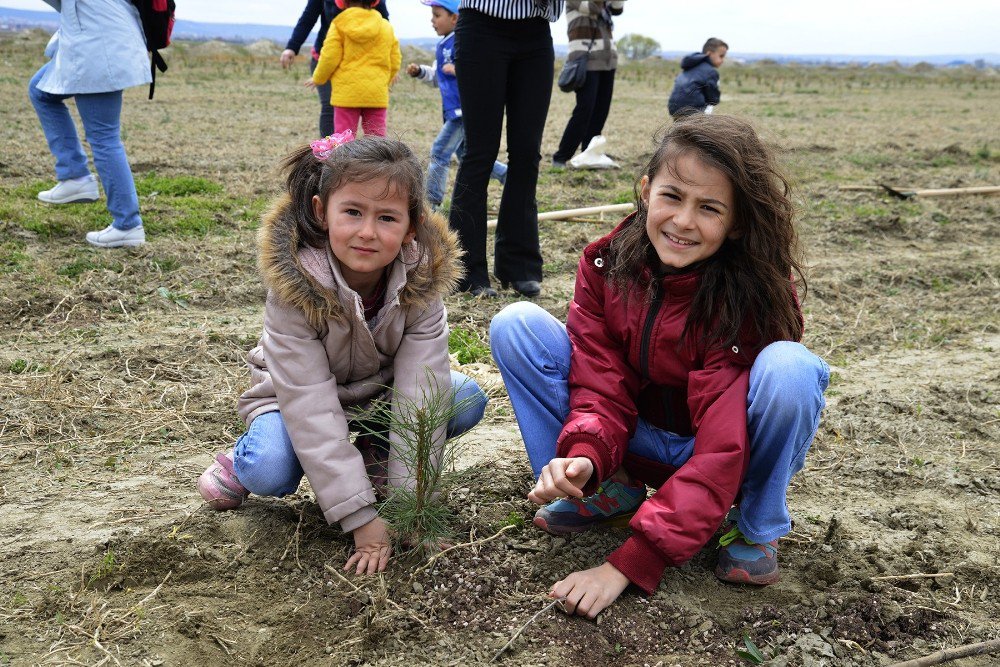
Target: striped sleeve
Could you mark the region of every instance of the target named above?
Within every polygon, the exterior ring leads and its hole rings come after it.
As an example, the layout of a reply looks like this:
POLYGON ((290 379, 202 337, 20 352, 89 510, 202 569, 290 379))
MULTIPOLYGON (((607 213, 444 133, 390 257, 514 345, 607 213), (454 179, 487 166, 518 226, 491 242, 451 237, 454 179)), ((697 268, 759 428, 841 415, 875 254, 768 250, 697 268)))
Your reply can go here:
POLYGON ((565 0, 461 0, 460 9, 471 9, 496 18, 511 20, 518 20, 538 17, 547 19, 551 22, 556 22, 563 12, 565 0))

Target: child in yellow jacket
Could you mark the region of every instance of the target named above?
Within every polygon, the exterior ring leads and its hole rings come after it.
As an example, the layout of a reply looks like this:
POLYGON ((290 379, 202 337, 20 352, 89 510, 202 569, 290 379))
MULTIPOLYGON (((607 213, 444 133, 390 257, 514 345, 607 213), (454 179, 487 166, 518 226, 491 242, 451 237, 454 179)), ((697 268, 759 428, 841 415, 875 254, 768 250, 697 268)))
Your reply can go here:
POLYGON ((389 88, 402 64, 399 43, 389 22, 373 9, 380 0, 336 0, 337 6, 343 10, 332 22, 323 43, 319 60, 308 86, 322 85, 330 81, 332 85, 330 104, 334 107, 334 131, 338 134, 348 130, 356 132, 360 120, 364 134, 385 136, 389 88))

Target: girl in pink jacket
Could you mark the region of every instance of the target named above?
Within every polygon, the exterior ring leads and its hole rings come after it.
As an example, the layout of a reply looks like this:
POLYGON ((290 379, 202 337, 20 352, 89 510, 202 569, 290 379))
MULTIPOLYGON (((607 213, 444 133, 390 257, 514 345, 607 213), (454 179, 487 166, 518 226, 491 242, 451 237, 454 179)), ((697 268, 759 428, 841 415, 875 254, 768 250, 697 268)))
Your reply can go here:
POLYGON ((239 399, 238 412, 248 426, 231 451, 219 455, 199 479, 198 490, 209 505, 222 511, 240 506, 249 494, 280 496, 295 492, 304 473, 327 520, 354 534, 355 550, 344 568, 370 574, 385 569, 391 550, 386 525, 376 512, 376 485, 383 481, 367 470, 380 469, 390 487, 411 485, 412 476, 399 455, 402 444, 393 433, 384 439, 362 436, 351 442, 351 431, 367 431, 355 417, 375 399, 391 401, 393 411, 418 404, 439 391, 452 391, 460 410, 436 436, 440 443, 473 427, 483 415, 487 397, 472 379, 449 369, 447 317, 442 297, 452 291, 460 275, 458 241, 441 217, 428 212, 423 200, 422 170, 412 151, 402 142, 373 136, 357 139, 349 131, 304 145, 286 159, 286 192, 265 216, 258 240, 260 269, 267 289, 263 335, 248 356, 252 385, 239 399))

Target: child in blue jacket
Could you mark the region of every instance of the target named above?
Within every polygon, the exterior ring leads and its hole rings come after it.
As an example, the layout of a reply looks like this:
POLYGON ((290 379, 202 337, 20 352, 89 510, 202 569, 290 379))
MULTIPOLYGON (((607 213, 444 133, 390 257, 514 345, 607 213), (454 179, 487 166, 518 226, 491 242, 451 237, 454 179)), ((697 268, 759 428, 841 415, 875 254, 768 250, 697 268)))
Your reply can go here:
POLYGON ((694 113, 701 112, 711 113, 708 107, 713 107, 720 102, 719 75, 717 69, 722 66, 728 50, 728 45, 719 38, 710 38, 706 42, 701 53, 692 53, 682 59, 681 64, 682 71, 676 78, 668 103, 669 114, 675 119, 694 113))
MULTIPOLYGON (((460 0, 420 0, 432 8, 432 26, 437 34, 442 37, 436 48, 436 61, 433 67, 411 63, 406 70, 409 75, 439 87, 442 99, 443 113, 443 125, 432 147, 426 182, 426 193, 428 201, 435 210, 442 204, 452 154, 457 156, 460 162, 464 154, 464 126, 453 57, 454 41, 454 29, 457 23, 460 0)), ((502 184, 506 181, 507 166, 497 160, 490 175, 502 184)))

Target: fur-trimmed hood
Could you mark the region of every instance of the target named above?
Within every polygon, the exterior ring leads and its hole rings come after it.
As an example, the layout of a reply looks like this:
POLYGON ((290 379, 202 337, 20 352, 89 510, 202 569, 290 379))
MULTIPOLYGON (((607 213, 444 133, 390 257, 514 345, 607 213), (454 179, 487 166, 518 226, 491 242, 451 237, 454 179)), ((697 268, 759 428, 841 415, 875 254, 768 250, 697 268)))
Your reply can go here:
MULTIPOLYGON (((279 198, 264 216, 257 238, 258 248, 258 267, 265 285, 275 298, 303 311, 310 323, 318 327, 323 320, 343 321, 348 315, 338 293, 338 288, 347 288, 340 284, 339 267, 329 248, 321 249, 301 245, 289 194, 279 198)), ((421 308, 453 291, 464 273, 460 259, 462 252, 457 237, 441 215, 428 209, 425 213, 422 233, 423 245, 416 240, 403 246, 395 262, 403 267, 403 272, 391 271, 386 299, 391 298, 397 291, 400 304, 408 308, 421 308), (392 280, 398 273, 402 280, 392 280)))

